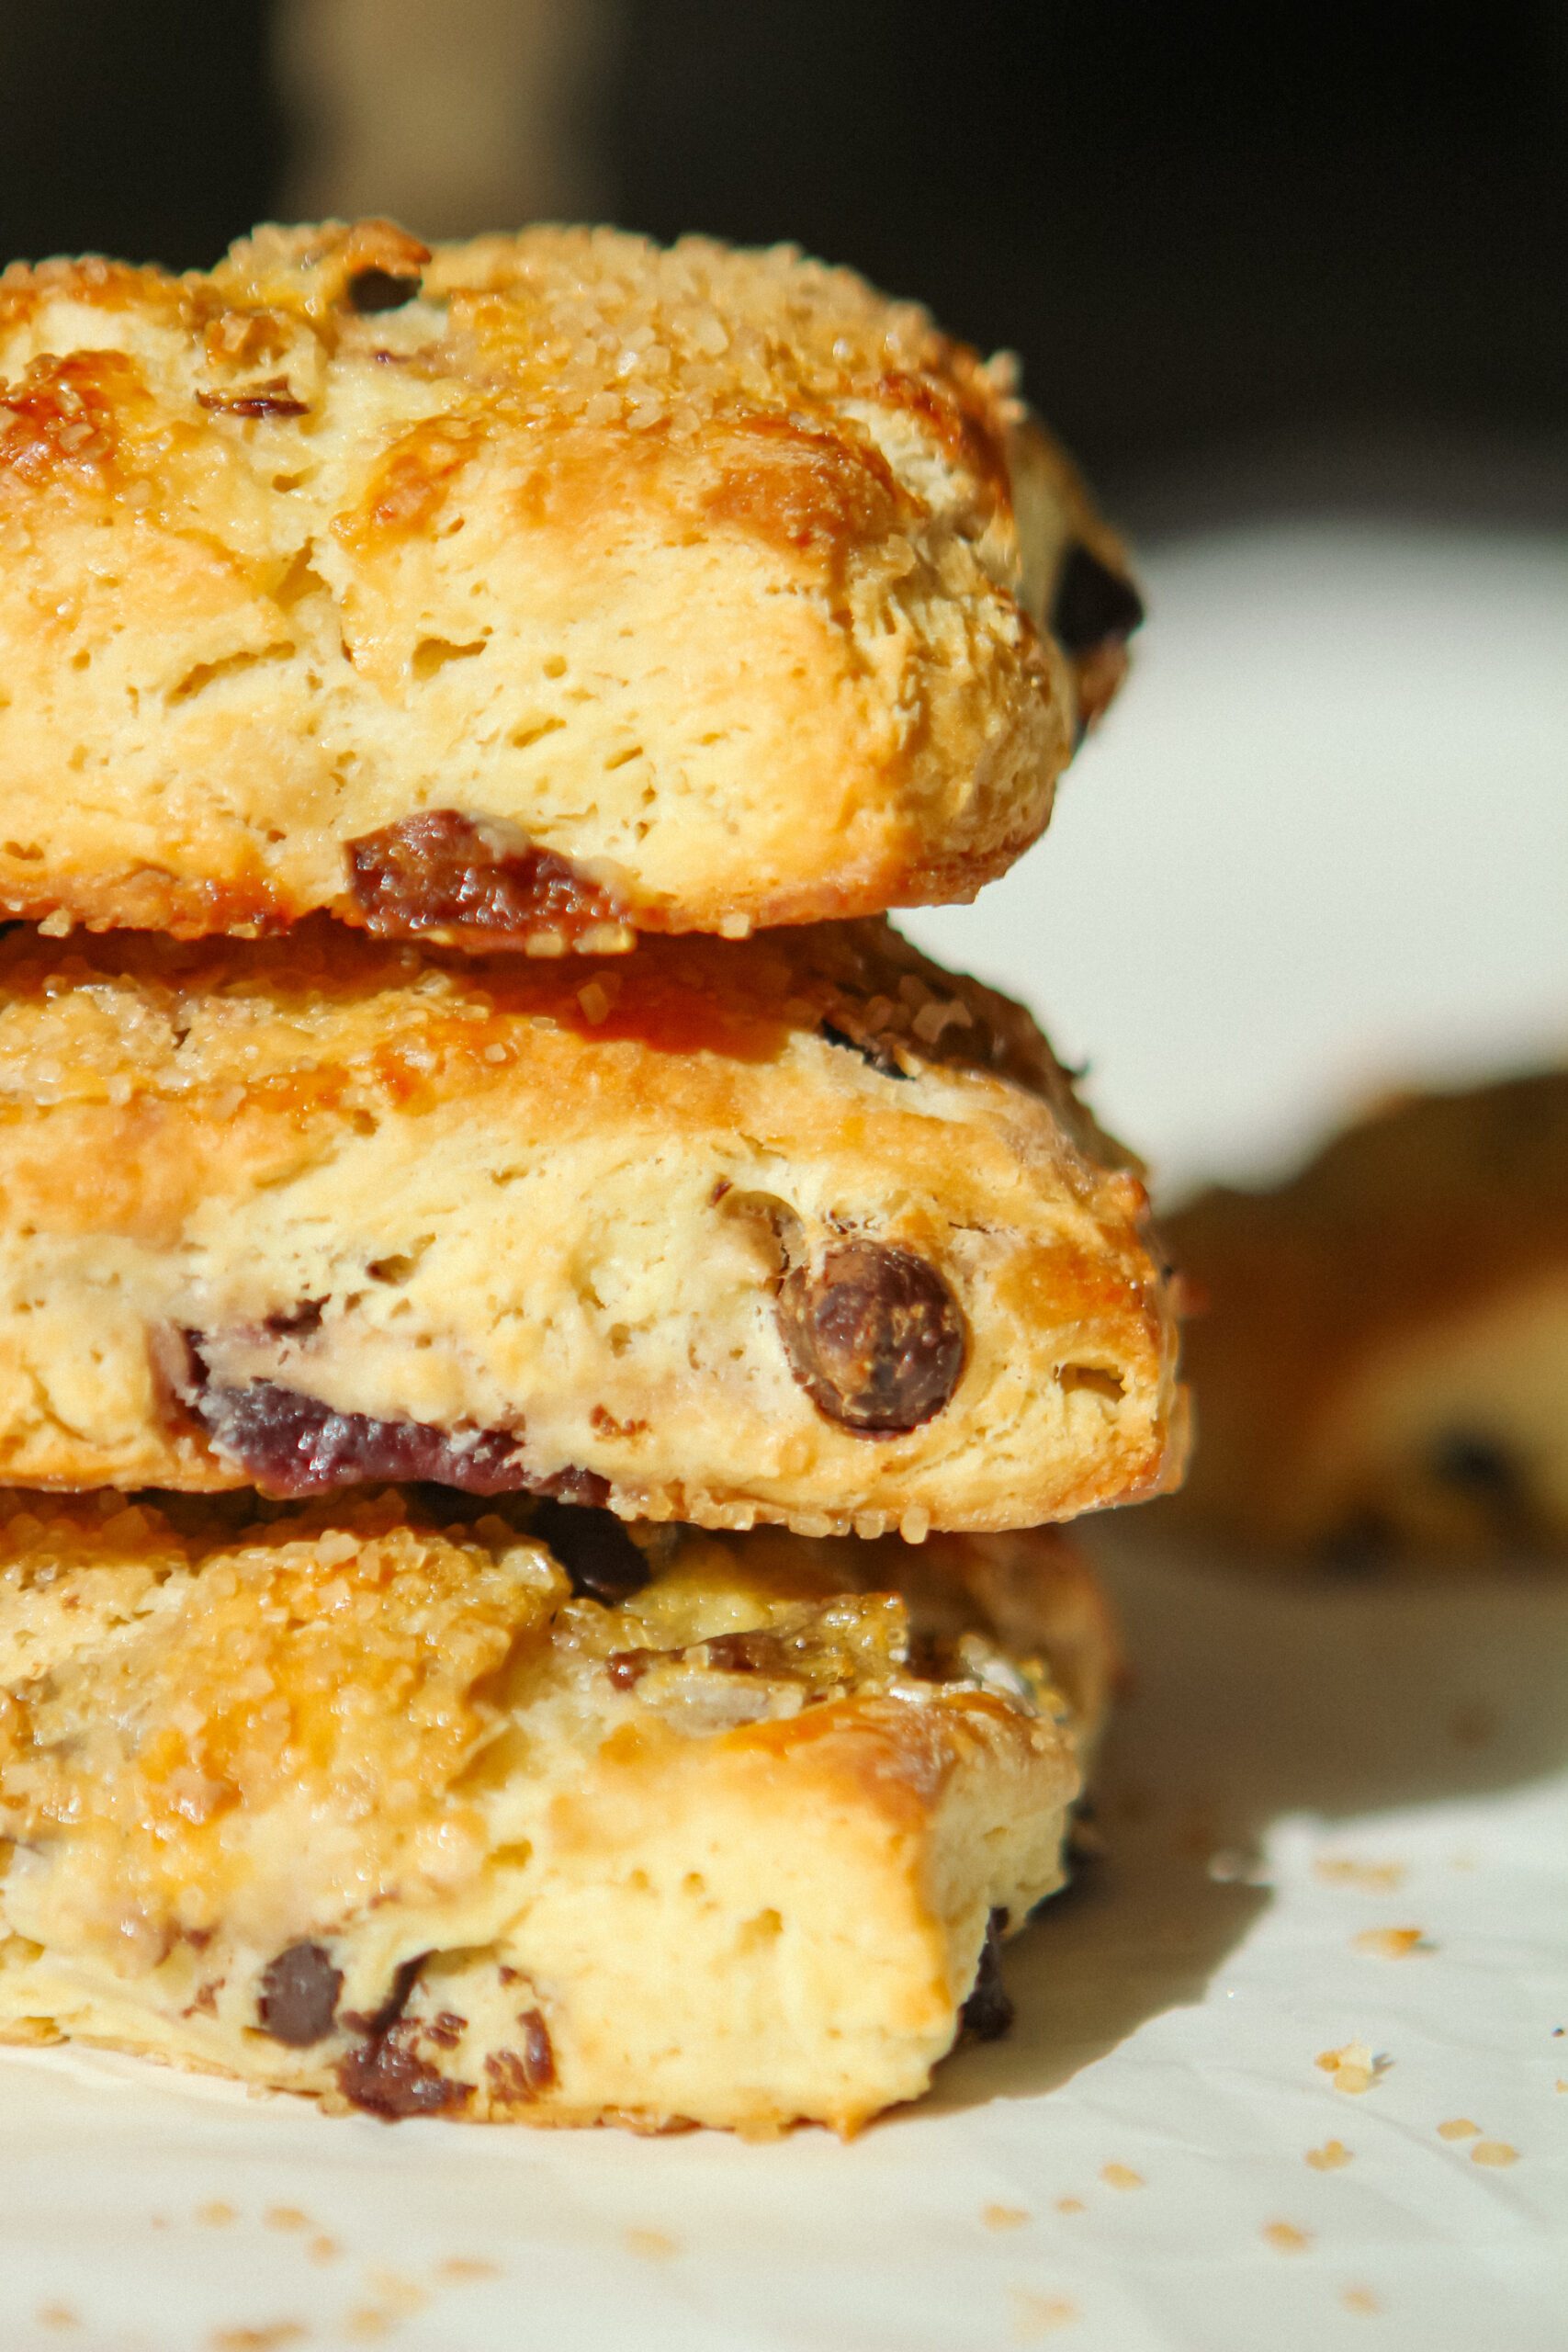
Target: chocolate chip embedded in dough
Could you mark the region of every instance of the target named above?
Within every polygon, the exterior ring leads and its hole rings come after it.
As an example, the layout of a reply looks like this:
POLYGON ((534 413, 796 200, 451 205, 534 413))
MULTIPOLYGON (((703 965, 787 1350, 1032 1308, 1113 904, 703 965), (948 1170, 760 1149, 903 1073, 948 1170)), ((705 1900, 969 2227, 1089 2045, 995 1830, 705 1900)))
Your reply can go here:
POLYGON ((776 1307, 778 1328, 793 1374, 824 1416, 859 1432, 889 1434, 910 1430, 943 1409, 958 1385, 965 1363, 967 1336, 962 1310, 947 1282, 924 1258, 902 1247, 858 1239, 830 1246, 816 1266, 792 1266, 782 1283, 776 1307))
POLYGON ((1006 2036, 1014 2022, 1014 2005, 1003 1984, 1001 1971, 1001 1936, 1009 1917, 1004 1909, 992 1909, 989 1914, 974 1987, 959 2013, 962 2030, 979 2041, 993 2041, 1006 2036))
POLYGON ((316 1941, 302 1941, 288 1947, 274 1959, 263 1973, 257 2007, 260 2026, 273 2039, 290 2047, 307 2048, 325 2039, 333 2030, 344 1977, 324 1947, 316 1941))
POLYGON ((380 2037, 353 2050, 340 2061, 334 2072, 341 2092, 355 2107, 390 2120, 423 2114, 438 2114, 467 2104, 472 2095, 473 2085, 444 2076, 419 2053, 417 2026, 399 2022, 380 2037))
POLYGON ((367 315, 390 311, 403 307, 420 293, 422 282, 420 276, 397 273, 372 265, 354 272, 348 278, 345 291, 350 307, 358 313, 367 315))
POLYGON ((1051 630, 1069 655, 1082 655, 1101 645, 1122 642, 1142 624, 1145 610, 1136 590, 1123 575, 1112 570, 1081 542, 1072 544, 1064 560, 1050 616, 1051 630))
POLYGON ((547 1498, 537 1505, 530 1517, 529 1532, 547 1547, 570 1575, 575 1595, 614 1606, 649 1582, 649 1566, 620 1521, 609 1512, 547 1498))

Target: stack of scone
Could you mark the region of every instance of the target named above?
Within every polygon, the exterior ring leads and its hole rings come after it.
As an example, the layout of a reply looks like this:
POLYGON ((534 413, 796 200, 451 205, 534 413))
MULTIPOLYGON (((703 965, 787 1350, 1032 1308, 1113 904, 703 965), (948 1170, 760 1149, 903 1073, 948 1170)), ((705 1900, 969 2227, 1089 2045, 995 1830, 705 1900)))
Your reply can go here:
POLYGON ((381 223, 257 234, 205 277, 84 261, 0 277, 0 2033, 105 2041, 389 2115, 848 2127, 922 2088, 959 2030, 1003 2020, 995 1948, 1054 1889, 1113 1660, 1102 1606, 1052 1522, 1170 1485, 1182 1453, 1171 1305, 1136 1171, 1091 1122, 1025 1013, 916 955, 879 918, 888 906, 968 896, 1042 831, 1059 769, 1117 685, 1138 607, 1118 549, 1011 384, 909 308, 798 257, 547 229, 434 252, 381 223))

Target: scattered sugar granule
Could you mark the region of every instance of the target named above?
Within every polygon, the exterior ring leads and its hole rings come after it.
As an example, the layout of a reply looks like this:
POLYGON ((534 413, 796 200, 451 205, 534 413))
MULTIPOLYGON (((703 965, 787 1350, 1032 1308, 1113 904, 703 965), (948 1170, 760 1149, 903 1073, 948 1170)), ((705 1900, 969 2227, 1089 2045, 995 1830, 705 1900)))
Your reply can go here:
POLYGON ((1320 2146, 1310 2149, 1305 2153, 1305 2162, 1313 2168, 1322 2172, 1340 2168, 1352 2161, 1352 2153, 1339 2139, 1332 2138, 1320 2146))
POLYGON ((366 2272, 366 2286, 379 2303, 390 2312, 412 2314, 421 2311, 429 2301, 429 2291, 417 2281, 396 2271, 373 2267, 366 2272))
POLYGON ((1479 2137, 1481 2130, 1479 2124, 1467 2118, 1454 2118, 1442 2122, 1437 2127, 1438 2136, 1447 2141, 1453 2141, 1479 2137))
POLYGON ((629 2228, 626 2233, 626 2242, 630 2252, 647 2259, 664 2261, 672 2258, 679 2251, 677 2242, 665 2232, 651 2228, 629 2228))
POLYGON ((596 978, 586 984, 577 991, 577 1001, 584 1017, 592 1026, 601 1023, 607 1018, 611 1006, 611 1001, 601 981, 596 978))
POLYGON ((1374 2056, 1368 2045, 1359 2041, 1319 2053, 1315 2061, 1317 2067, 1330 2075, 1335 2088, 1348 2095, 1359 2095, 1373 2086, 1390 2067, 1392 2061, 1383 2056, 1374 2056))
POLYGON ((1367 2287, 1352 2286, 1344 2290, 1341 2300, 1345 2309, 1365 2314, 1376 2314, 1382 2308, 1375 2295, 1367 2287))
POLYGON ((994 2232, 1005 2232, 1014 2230, 1026 2224, 1030 2218, 1027 2210, 998 2203, 988 2203, 982 2210, 981 2218, 984 2227, 994 2232))
POLYGON ((1017 2340, 1035 2340, 1073 2324, 1079 2317, 1077 2306, 1067 2298, 1043 2296, 1027 2290, 1014 2290, 1015 2315, 1014 2335, 1017 2340))
POLYGON ((297 2207, 276 2205, 267 2209, 263 2218, 265 2226, 277 2231, 294 2232, 310 2230, 314 2226, 306 2213, 297 2207))
POLYGON ((1435 1949, 1419 1928, 1384 1928, 1364 1930, 1353 1939, 1353 1949, 1363 1954, 1392 1959, 1397 1959, 1431 1951, 1435 1949))
POLYGON ((1518 2160, 1519 2152, 1507 2143, 1482 2138, 1470 2150, 1471 2161, 1486 2167, 1502 2168, 1511 2165, 1518 2160))
POLYGON ((1278 2252, 1293 2254, 1304 2251, 1311 2243, 1310 2234, 1289 2222, 1276 2221, 1264 2225, 1262 2233, 1265 2241, 1278 2252))
POLYGON ((1406 1875, 1405 1865, 1396 1862, 1377 1863, 1347 1857, 1319 1857, 1313 1864, 1314 1874, 1325 1883, 1351 1885, 1370 1891, 1397 1891, 1406 1875))
POLYGON ((1101 2168, 1100 2177, 1106 2186, 1120 2190, 1129 2190, 1140 2188, 1146 2185, 1143 2176, 1134 2169, 1119 2163, 1109 2163, 1101 2168))

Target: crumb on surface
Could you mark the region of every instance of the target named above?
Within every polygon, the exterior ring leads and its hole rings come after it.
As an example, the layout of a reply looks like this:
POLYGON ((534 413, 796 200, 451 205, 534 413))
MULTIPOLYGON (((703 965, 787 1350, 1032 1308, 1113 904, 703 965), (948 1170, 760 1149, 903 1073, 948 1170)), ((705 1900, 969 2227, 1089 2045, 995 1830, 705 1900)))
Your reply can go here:
POLYGON ((210 2227, 227 2227, 238 2220, 238 2211, 233 2205, 223 2200, 213 2200, 197 2209, 196 2219, 200 2225, 210 2227))
POLYGON ((984 2206, 981 2214, 982 2224, 988 2230, 995 2232, 1006 2232, 1023 2226, 1031 2218, 1026 2209, 993 2202, 984 2206))
POLYGON ((1430 1952, 1436 1949, 1420 1928, 1382 1928, 1363 1930, 1353 1938, 1353 1949, 1361 1954, 1394 1959, 1430 1952))
POLYGON ((1314 1874, 1325 1883, 1351 1885, 1367 1891, 1393 1892, 1402 1885, 1406 1874, 1406 1866, 1399 1862, 1373 1862, 1352 1857, 1320 1856, 1313 1863, 1314 1874))
POLYGON ((1330 2075, 1335 2088, 1348 2095, 1359 2095, 1374 2086, 1393 2064, 1386 2055, 1373 2053, 1364 2041, 1357 2041, 1338 2048, 1319 2052, 1314 2062, 1319 2069, 1330 2075))
POLYGON ((666 2233, 659 2229, 633 2227, 626 2231, 626 2241, 628 2250, 643 2258, 660 2261, 671 2259, 679 2252, 678 2243, 666 2233))
POLYGON ((366 2286, 376 2301, 391 2313, 412 2314, 421 2310, 430 2300, 428 2290, 417 2281, 394 2270, 376 2267, 366 2271, 366 2286))
POLYGON ((1510 2166, 1518 2160, 1519 2151, 1510 2144, 1497 2140, 1482 2139, 1475 2142, 1470 2151, 1471 2161, 1486 2167, 1500 2168, 1510 2166))
POLYGON ((323 2263, 338 2258, 341 2253, 341 2245, 329 2235, 322 2233, 313 2239, 307 2250, 310 2259, 319 2263, 323 2263))
POLYGON ((1109 2163, 1102 2167, 1100 2177, 1106 2186, 1121 2190, 1140 2188, 1146 2185, 1144 2177, 1135 2170, 1119 2163, 1109 2163))
POLYGON ((70 2306, 62 2302, 51 2302, 40 2307, 35 2314, 36 2324, 42 2328, 63 2331, 81 2326, 80 2315, 70 2306))
POLYGON ((1305 2161, 1309 2166, 1321 2172, 1340 2168, 1351 2162, 1353 2152, 1337 2138, 1331 2138, 1321 2145, 1305 2151, 1305 2161))
POLYGON ((1066 2215, 1080 2214, 1087 2210, 1083 2199, 1072 2195, 1066 2195, 1055 2199, 1055 2211, 1066 2215))
POLYGON ((1277 2220, 1264 2225, 1262 2234, 1266 2242, 1277 2252, 1293 2254, 1304 2251, 1311 2243, 1311 2234, 1288 2221, 1277 2220))
POLYGON ((1044 2296, 1029 2290, 1014 2290, 1015 2318, 1014 2334, 1016 2339, 1027 2341, 1041 2337, 1073 2324, 1079 2316, 1077 2306, 1070 2299, 1058 2296, 1044 2296))
POLYGON ((279 2204, 268 2208, 263 2217, 265 2225, 277 2231, 293 2232, 309 2230, 315 2227, 310 2219, 302 2210, 296 2207, 279 2204))
POLYGON ((1448 2120, 1438 2124, 1437 2128, 1438 2136, 1448 2142, 1478 2137, 1481 2132, 1481 2126, 1470 2119, 1461 2117, 1448 2120))
POLYGON ((1362 2286, 1350 2286, 1342 2292, 1341 2301, 1346 2309, 1364 2314, 1377 2313, 1382 2308, 1378 2299, 1370 2290, 1362 2286))
POLYGON ((284 2352, 284 2347, 304 2343, 308 2332, 299 2322, 286 2321, 255 2326, 220 2327, 208 2338, 211 2352, 284 2352))
POLYGON ((473 2256, 451 2256, 435 2266, 435 2275, 445 2281, 455 2284, 468 2283, 497 2278, 502 2275, 501 2266, 489 2258, 473 2256))

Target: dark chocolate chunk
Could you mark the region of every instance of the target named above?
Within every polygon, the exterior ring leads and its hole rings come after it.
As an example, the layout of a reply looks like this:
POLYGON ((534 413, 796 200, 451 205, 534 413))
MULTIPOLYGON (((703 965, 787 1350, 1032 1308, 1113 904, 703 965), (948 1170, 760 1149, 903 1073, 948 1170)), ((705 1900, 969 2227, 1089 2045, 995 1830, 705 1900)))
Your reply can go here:
POLYGON ((446 2078, 418 2052, 418 2026, 400 2022, 344 2055, 334 2071, 342 2094, 355 2107, 391 2120, 420 2115, 437 2114, 466 2104, 472 2095, 472 2085, 446 2078))
POLYGON ((549 1549, 570 1575, 576 1596, 613 1605, 647 1585, 649 1573, 648 1563, 620 1521, 608 1511, 586 1509, 554 1499, 545 1499, 536 1506, 529 1521, 530 1532, 549 1549))
POLYGON ((1375 1576, 1382 1571, 1398 1546, 1397 1530, 1384 1514, 1370 1507, 1351 1513, 1322 1541, 1318 1553, 1326 1566, 1348 1577, 1375 1576))
POLYGON ((1431 1476, 1474 1506, 1497 1544, 1508 1548, 1526 1550, 1543 1541, 1543 1529, 1526 1467, 1504 1443, 1485 1433, 1461 1428, 1441 1433, 1429 1449, 1431 1476))
POLYGON ((536 2093, 551 2086, 557 2078, 552 2042, 544 2016, 536 2007, 521 2013, 518 2020, 523 2035, 522 2057, 524 2071, 530 2088, 536 2093))
POLYGON ((415 936, 434 930, 462 933, 467 940, 501 947, 545 929, 565 933, 569 945, 590 929, 622 919, 612 896, 559 855, 530 844, 516 830, 497 820, 476 820, 455 809, 437 809, 413 816, 347 843, 350 890, 371 933, 387 936, 415 936))
POLYGON ((316 1941, 301 1941, 286 1948, 271 1962, 263 1974, 257 2007, 260 2025, 272 2038, 290 2047, 308 2048, 326 2038, 333 2029, 343 1978, 326 1949, 316 1941))
POLYGON ((1501 1443, 1488 1436, 1464 1430, 1443 1432, 1433 1443, 1430 1453, 1432 1475, 1443 1483, 1483 1499, 1498 1498, 1517 1498, 1524 1485, 1517 1462, 1501 1443))
POLYGON ((555 2084, 556 2073, 553 2048, 543 2014, 537 2008, 523 2012, 517 2020, 522 2030, 522 2046, 520 2050, 503 2049, 486 2055, 486 2073, 495 2098, 508 2104, 521 2104, 534 2099, 555 2084))
POLYGON ((947 1282, 927 1261, 908 1249, 860 1239, 829 1246, 817 1268, 793 1267, 781 1285, 775 1315, 792 1371, 820 1411, 846 1427, 867 1433, 908 1431, 934 1416, 949 1403, 964 1368, 967 1337, 962 1311, 947 1282))
POLYGON ((220 1452, 241 1465, 265 1494, 290 1498, 367 1481, 430 1481, 484 1495, 527 1488, 531 1482, 513 1432, 496 1430, 458 1436, 425 1424, 387 1421, 337 1410, 317 1399, 266 1381, 230 1388, 201 1378, 200 1340, 187 1335, 197 1374, 184 1398, 220 1452))
POLYGON ((364 315, 382 313, 401 308, 419 294, 422 281, 419 276, 396 273, 372 266, 355 271, 347 280, 346 292, 348 301, 353 311, 364 315))
POLYGON ((1010 2031, 1014 2020, 1014 2005, 1003 1984, 1001 1970, 1001 1937, 1009 1917, 1004 1909, 991 1909, 974 1986, 960 2012, 961 2030, 975 2039, 987 2041, 1000 2039, 1010 2031))
POLYGON ((1079 541, 1069 547, 1060 573, 1049 622, 1053 632, 1068 654, 1080 655, 1104 644, 1122 641, 1139 627, 1145 616, 1142 601, 1130 581, 1111 569, 1079 541))
POLYGON ((901 1068, 889 1050, 870 1040, 858 1040, 826 1020, 820 1025, 818 1034, 830 1045, 853 1052, 870 1068, 880 1074, 900 1081, 910 1082, 914 1075, 901 1068))

